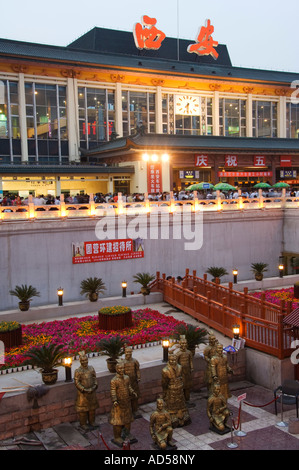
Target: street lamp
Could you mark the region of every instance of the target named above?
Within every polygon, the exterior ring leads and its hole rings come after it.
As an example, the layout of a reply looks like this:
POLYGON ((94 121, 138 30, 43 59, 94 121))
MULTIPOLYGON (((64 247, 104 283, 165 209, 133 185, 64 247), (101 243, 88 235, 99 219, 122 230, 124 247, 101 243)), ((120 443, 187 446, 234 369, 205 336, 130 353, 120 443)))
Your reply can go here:
POLYGON ((72 382, 72 368, 71 370, 72 362, 72 357, 65 357, 63 360, 63 364, 65 368, 65 378, 66 376, 65 382, 72 382))
POLYGON ((122 297, 126 297, 126 293, 127 283, 128 282, 124 281, 121 283, 122 289, 122 297))
POLYGON ((61 306, 63 305, 63 292, 64 294, 63 287, 62 289, 61 287, 57 289, 58 301, 58 305, 61 306))
POLYGON ((234 284, 238 284, 237 283, 238 270, 236 269, 235 269, 232 271, 233 275, 233 280, 234 284))
POLYGON ((170 344, 169 338, 168 340, 167 338, 162 340, 163 354, 163 362, 168 362, 168 351, 170 344))
POLYGON ((234 339, 238 340, 239 338, 240 330, 240 326, 236 324, 237 325, 233 325, 232 330, 233 330, 234 338, 234 339))
POLYGON ((279 264, 278 268, 279 270, 279 277, 282 278, 283 278, 284 269, 284 265, 283 264, 279 264))

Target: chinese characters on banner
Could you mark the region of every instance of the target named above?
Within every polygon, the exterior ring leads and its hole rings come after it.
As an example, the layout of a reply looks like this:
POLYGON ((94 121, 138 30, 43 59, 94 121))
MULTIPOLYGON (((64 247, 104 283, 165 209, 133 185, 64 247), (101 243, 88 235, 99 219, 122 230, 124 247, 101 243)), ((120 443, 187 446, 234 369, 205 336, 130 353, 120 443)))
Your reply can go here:
POLYGON ((264 156, 254 156, 254 166, 257 167, 265 167, 266 165, 266 157, 264 156))
POLYGON ((243 171, 237 172, 229 172, 222 171, 218 172, 218 174, 219 177, 262 177, 260 176, 267 177, 271 177, 273 173, 271 172, 273 171, 256 172, 258 171, 248 172, 241 172, 243 171))
POLYGON ((76 243, 72 243, 72 260, 73 264, 89 263, 96 262, 131 259, 136 258, 144 258, 144 247, 143 240, 139 239, 135 240, 129 239, 120 239, 118 240, 106 240, 86 242, 76 243))
POLYGON ((135 24, 133 32, 135 44, 138 49, 151 49, 155 50, 159 49, 162 43, 166 36, 165 33, 159 30, 155 27, 157 20, 144 15, 142 18, 142 23, 137 23, 135 24))
POLYGON ((235 155, 226 155, 225 158, 225 167, 237 167, 238 165, 238 157, 235 155))
POLYGON ((148 163, 148 179, 147 177, 148 185, 148 193, 158 193, 162 192, 162 167, 160 162, 151 162, 153 163, 148 163))
POLYGON ((198 167, 208 167, 208 156, 206 155, 195 155, 195 166, 198 167))
MULTIPOLYGON (((142 17, 141 23, 135 23, 133 31, 133 35, 136 47, 141 50, 143 49, 152 50, 158 50, 166 36, 164 32, 155 27, 157 20, 146 15, 142 17)), ((208 18, 205 26, 202 26, 196 40, 196 44, 190 44, 186 50, 190 53, 195 53, 200 56, 207 55, 211 55, 216 60, 219 55, 215 48, 218 46, 218 42, 213 39, 212 35, 214 31, 214 27, 208 18)))
POLYGON ((214 31, 214 26, 211 24, 209 19, 208 19, 205 26, 202 26, 198 35, 197 39, 197 43, 188 46, 187 51, 190 53, 195 53, 199 55, 210 55, 216 60, 219 55, 215 49, 218 45, 218 42, 213 40, 212 35, 214 31))

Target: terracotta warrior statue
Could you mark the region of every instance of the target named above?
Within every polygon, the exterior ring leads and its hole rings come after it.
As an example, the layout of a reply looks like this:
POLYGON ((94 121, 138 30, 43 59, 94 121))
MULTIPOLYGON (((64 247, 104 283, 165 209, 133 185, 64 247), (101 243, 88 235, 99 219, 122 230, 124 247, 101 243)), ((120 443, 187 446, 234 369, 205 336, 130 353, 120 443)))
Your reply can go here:
POLYGON ((216 382, 218 382, 220 386, 220 392, 226 400, 231 396, 229 389, 228 379, 228 375, 233 373, 232 369, 228 366, 227 357, 223 353, 223 345, 219 343, 217 346, 216 353, 211 360, 211 372, 213 380, 213 389, 216 382))
POLYGON ((79 415, 80 426, 85 430, 88 430, 90 425, 90 427, 95 427, 95 411, 99 406, 96 394, 96 390, 98 385, 94 368, 88 365, 88 357, 83 350, 79 355, 80 364, 79 368, 75 370, 74 377, 74 382, 77 389, 77 396, 75 404, 76 409, 79 415))
POLYGON ((158 398, 156 402, 157 406, 156 410, 151 414, 150 419, 150 433, 154 443, 162 450, 165 450, 169 446, 173 448, 177 448, 176 447, 172 440, 173 431, 170 414, 168 412, 165 408, 165 406, 163 398, 158 398))
POLYGON ((184 394, 186 402, 189 402, 190 398, 190 391, 192 387, 192 374, 194 369, 193 364, 193 355, 191 351, 187 349, 187 341, 184 335, 181 335, 179 342, 179 351, 175 353, 177 359, 177 363, 182 366, 182 372, 183 386, 184 394))
POLYGON ((130 384, 130 379, 124 372, 124 363, 122 360, 118 360, 116 367, 116 376, 111 380, 110 389, 112 404, 112 408, 110 414, 109 421, 113 428, 114 437, 113 442, 120 447, 122 447, 125 440, 127 439, 131 442, 137 442, 137 440, 130 434, 131 424, 134 420, 131 403, 131 397, 136 395, 130 384))
POLYGON ((230 427, 225 426, 231 412, 227 409, 227 402, 224 396, 220 392, 220 386, 217 382, 214 386, 212 395, 208 398, 207 405, 207 413, 210 423, 210 429, 214 431, 222 434, 226 432, 230 431, 230 427))
POLYGON ((170 352, 169 356, 168 363, 162 370, 162 382, 163 396, 166 409, 170 415, 173 428, 183 426, 191 422, 190 416, 186 404, 183 387, 182 366, 177 363, 176 355, 170 352))
POLYGON ((138 398, 140 397, 140 393, 139 384, 141 376, 140 371, 140 365, 138 361, 132 357, 132 347, 127 347, 125 348, 124 371, 125 375, 129 376, 130 380, 130 384, 135 393, 131 398, 132 410, 134 417, 136 417, 138 408, 138 398))
POLYGON ((207 365, 205 373, 205 382, 207 385, 208 394, 209 396, 212 392, 213 384, 213 380, 211 372, 211 359, 216 353, 218 342, 215 335, 211 333, 209 335, 209 342, 208 346, 205 347, 203 354, 207 365))

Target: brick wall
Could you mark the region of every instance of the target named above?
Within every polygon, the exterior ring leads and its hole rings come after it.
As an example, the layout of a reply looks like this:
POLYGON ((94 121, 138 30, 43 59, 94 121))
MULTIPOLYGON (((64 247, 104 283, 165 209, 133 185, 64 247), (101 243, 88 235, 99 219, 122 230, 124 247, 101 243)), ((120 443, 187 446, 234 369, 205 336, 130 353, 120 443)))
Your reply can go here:
MULTIPOLYGON (((58 424, 65 422, 73 422, 79 420, 74 405, 76 397, 76 389, 74 383, 57 382, 56 384, 49 387, 49 392, 38 400, 38 408, 33 408, 33 402, 28 402, 26 392, 20 393, 16 395, 5 395, 0 402, 0 440, 8 439, 13 437, 31 432, 49 428, 58 424)), ((141 365, 141 376, 140 389, 141 393, 140 404, 148 403, 154 401, 162 391, 161 382, 161 372, 166 363, 153 363, 141 365)), ((98 414, 102 414, 109 413, 111 408, 110 388, 110 384, 113 374, 106 372, 98 375, 98 387, 97 394, 100 407, 97 411, 98 414)), ((228 361, 234 372, 233 376, 230 376, 230 380, 235 381, 244 380, 246 377, 246 371, 245 350, 242 350, 237 353, 228 355, 228 361)), ((206 364, 204 359, 196 355, 194 359, 193 390, 198 391, 205 386, 204 381, 204 376, 206 364)))

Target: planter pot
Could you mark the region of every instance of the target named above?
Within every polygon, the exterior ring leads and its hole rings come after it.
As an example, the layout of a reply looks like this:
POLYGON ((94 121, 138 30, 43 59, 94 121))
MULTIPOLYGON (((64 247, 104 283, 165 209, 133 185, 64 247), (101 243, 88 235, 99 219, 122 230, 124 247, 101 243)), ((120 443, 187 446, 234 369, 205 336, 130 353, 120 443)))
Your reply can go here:
POLYGON ((22 311, 28 311, 30 307, 30 301, 22 301, 17 305, 19 305, 19 309, 22 311))
POLYGON ((120 330, 131 327, 132 325, 132 311, 116 315, 111 315, 103 314, 99 312, 98 314, 99 320, 99 328, 105 330, 120 330))
POLYGON ((58 376, 58 370, 56 369, 52 370, 54 371, 48 372, 41 372, 42 374, 42 378, 43 382, 47 385, 52 385, 56 383, 58 376))
POLYGON ((98 299, 98 294, 96 293, 90 293, 89 296, 88 295, 90 301, 92 302, 96 302, 98 299))
POLYGON ((141 293, 144 295, 149 295, 150 293, 150 289, 147 287, 141 287, 141 293))
POLYGON ((110 358, 108 358, 107 360, 106 358, 107 365, 109 372, 114 373, 116 373, 116 367, 117 361, 110 358))
POLYGON ((256 273, 255 275, 255 279, 258 281, 262 281, 263 279, 263 274, 261 273, 256 273))
POLYGON ((10 348, 17 347, 21 345, 22 345, 22 328, 20 325, 20 327, 14 330, 0 333, 0 341, 3 341, 5 348, 10 348))
POLYGON ((299 285, 294 284, 294 297, 297 299, 299 299, 299 285))

